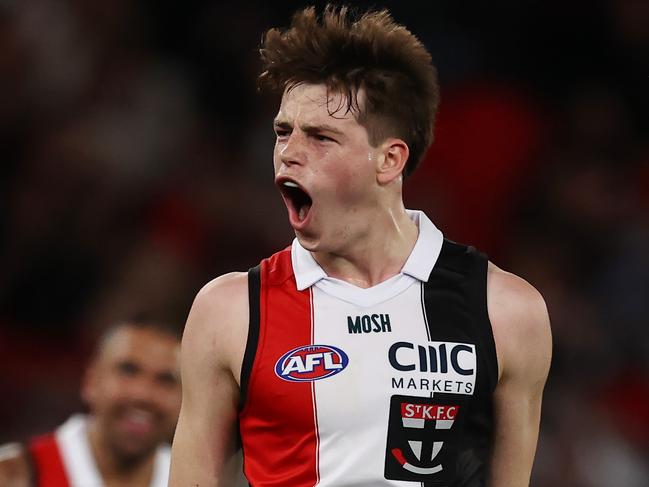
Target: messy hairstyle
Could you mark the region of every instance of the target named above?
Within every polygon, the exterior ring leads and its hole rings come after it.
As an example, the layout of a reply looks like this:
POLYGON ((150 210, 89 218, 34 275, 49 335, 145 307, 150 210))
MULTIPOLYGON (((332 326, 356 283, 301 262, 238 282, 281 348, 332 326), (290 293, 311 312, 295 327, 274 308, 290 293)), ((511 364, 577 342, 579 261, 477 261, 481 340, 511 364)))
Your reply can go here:
MULTIPOLYGON (((405 175, 412 174, 432 142, 434 122, 439 100, 439 92, 436 70, 432 64, 430 54, 419 40, 403 26, 396 23, 387 10, 371 11, 358 15, 345 6, 339 7, 327 5, 321 18, 317 16, 314 6, 295 12, 290 28, 284 30, 273 28, 265 33, 260 50, 263 70, 258 79, 260 89, 280 94, 302 83, 325 84, 328 90, 342 93, 346 100, 346 109, 353 112, 357 120, 367 131, 370 144, 375 147, 389 137, 401 138, 408 146, 410 154, 404 170, 405 175), (364 98, 359 102, 358 95, 361 88, 364 92, 364 98)), ((343 107, 328 108, 332 115, 343 107)))

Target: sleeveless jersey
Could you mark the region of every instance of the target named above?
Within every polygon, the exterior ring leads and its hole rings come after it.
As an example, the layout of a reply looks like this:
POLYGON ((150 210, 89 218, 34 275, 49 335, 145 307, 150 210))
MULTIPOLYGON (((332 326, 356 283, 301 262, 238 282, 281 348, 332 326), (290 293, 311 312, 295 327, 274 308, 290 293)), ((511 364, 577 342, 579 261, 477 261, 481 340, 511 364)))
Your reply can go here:
POLYGON ((246 477, 253 487, 304 487, 451 486, 474 487, 484 485, 492 430, 492 395, 497 382, 498 370, 495 347, 487 310, 486 281, 488 260, 474 249, 446 240, 422 212, 408 212, 419 228, 419 238, 400 274, 367 290, 327 276, 310 254, 295 239, 292 246, 270 257, 249 272, 250 325, 241 378, 241 400, 239 422, 246 477))
MULTIPOLYGON (((91 452, 86 430, 86 418, 82 415, 74 415, 52 433, 34 438, 28 445, 28 449, 33 471, 34 487, 103 487, 104 484, 91 452)), ((168 482, 168 475, 170 463, 170 450, 168 446, 160 446, 156 453, 151 487, 166 487, 168 482)))

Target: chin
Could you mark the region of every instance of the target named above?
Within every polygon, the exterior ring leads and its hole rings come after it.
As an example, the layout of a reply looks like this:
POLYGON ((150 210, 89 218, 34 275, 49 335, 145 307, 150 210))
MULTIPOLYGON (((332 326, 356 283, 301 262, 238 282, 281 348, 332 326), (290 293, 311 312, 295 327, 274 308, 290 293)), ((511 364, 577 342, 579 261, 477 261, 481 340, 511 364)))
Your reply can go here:
POLYGON ((110 441, 110 445, 114 455, 122 461, 127 463, 140 460, 153 452, 157 447, 159 441, 157 435, 136 436, 122 432, 121 434, 117 434, 111 435, 110 441))
POLYGON ((314 236, 308 236, 296 231, 295 234, 298 241, 303 248, 308 251, 313 252, 323 251, 322 244, 322 240, 314 236))
POLYGON ((298 241, 305 250, 312 252, 337 254, 342 251, 349 242, 345 233, 337 228, 333 228, 323 233, 319 232, 308 233, 295 231, 295 234, 298 241))
POLYGON ((129 443, 120 445, 114 447, 114 451, 117 457, 121 459, 122 462, 127 463, 143 461, 142 459, 152 454, 157 448, 157 442, 148 442, 145 444, 137 444, 129 443))

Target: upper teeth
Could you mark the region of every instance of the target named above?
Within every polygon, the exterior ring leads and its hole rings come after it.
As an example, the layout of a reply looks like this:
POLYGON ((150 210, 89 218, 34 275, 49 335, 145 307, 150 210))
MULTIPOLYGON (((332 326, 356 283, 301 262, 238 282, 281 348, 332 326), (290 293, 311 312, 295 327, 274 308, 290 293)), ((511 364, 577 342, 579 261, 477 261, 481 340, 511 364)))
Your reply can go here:
POLYGON ((126 416, 132 421, 142 424, 147 424, 152 421, 152 415, 150 412, 139 410, 132 410, 128 411, 126 416))
POLYGON ((298 188, 298 185, 295 183, 291 181, 285 181, 283 184, 288 187, 298 188))

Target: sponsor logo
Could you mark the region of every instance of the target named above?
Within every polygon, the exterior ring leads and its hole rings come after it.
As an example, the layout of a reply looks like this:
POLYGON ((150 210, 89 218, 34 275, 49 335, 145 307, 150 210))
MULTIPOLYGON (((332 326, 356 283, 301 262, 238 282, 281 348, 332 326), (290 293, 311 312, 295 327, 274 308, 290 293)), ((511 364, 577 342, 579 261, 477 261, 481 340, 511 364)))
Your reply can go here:
POLYGON ((387 355, 393 368, 400 371, 408 371, 433 372, 448 373, 449 369, 462 376, 474 375, 475 369, 475 350, 473 345, 458 343, 432 342, 426 346, 418 345, 408 342, 396 342, 390 348, 387 355))
POLYGON ((391 377, 391 385, 393 389, 397 389, 416 390, 434 393, 448 393, 472 395, 474 390, 474 382, 467 382, 451 380, 421 378, 415 379, 416 378, 391 377))
POLYGON ((391 388, 412 391, 421 391, 427 393, 445 393, 470 395, 474 393, 477 370, 477 360, 475 344, 444 342, 429 342, 421 344, 401 341, 392 344, 388 349, 387 358, 391 366, 397 373, 391 377, 391 388))
POLYGON ((343 371, 347 366, 349 362, 348 357, 344 351, 336 347, 327 345, 309 345, 296 348, 286 353, 279 358, 275 365, 275 372, 278 377, 286 381, 299 382, 308 382, 323 379, 337 374, 343 371))
POLYGON ((370 315, 359 315, 354 317, 350 316, 347 317, 348 331, 350 334, 392 332, 391 327, 390 316, 387 314, 372 314, 370 315))
POLYGON ((455 473, 455 456, 457 452, 456 440, 459 436, 451 431, 463 407, 450 399, 436 399, 424 397, 392 396, 390 410, 385 466, 385 479, 427 482, 444 482, 452 480, 455 473))

